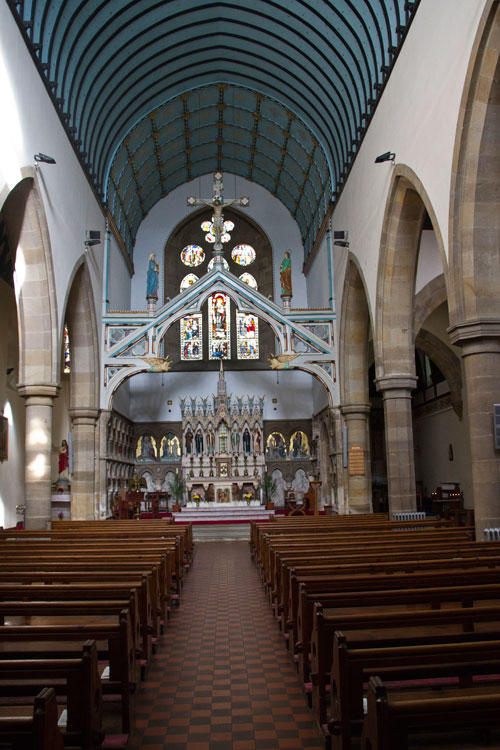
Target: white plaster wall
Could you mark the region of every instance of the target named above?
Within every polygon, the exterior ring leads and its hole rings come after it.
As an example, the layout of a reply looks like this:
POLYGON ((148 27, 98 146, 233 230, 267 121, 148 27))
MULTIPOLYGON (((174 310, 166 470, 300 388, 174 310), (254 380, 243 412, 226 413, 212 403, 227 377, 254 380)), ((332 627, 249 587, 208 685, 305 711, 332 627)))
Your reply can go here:
MULTIPOLYGON (((355 253, 366 280, 370 306, 374 310, 376 292, 377 264, 383 219, 393 170, 392 163, 374 164, 375 156, 390 150, 396 153, 396 163, 407 165, 414 171, 424 186, 436 215, 446 254, 448 250, 448 222, 452 160, 461 98, 473 43, 486 0, 422 0, 406 40, 365 137, 333 216, 333 226, 349 231, 350 252, 355 253)), ((335 267, 337 306, 340 310, 344 259, 341 255, 340 265, 335 267)))
POLYGON ((473 507, 473 500, 471 479, 469 442, 465 420, 460 421, 454 411, 450 408, 444 411, 419 418, 414 420, 415 447, 416 463, 415 467, 416 479, 424 482, 424 492, 426 496, 430 496, 431 492, 444 483, 456 482, 460 484, 464 495, 464 507, 473 507), (449 446, 451 442, 453 450, 453 461, 449 461, 449 446))
POLYGON ((61 388, 58 396, 54 401, 52 422, 52 444, 51 467, 51 475, 52 481, 56 481, 59 475, 59 454, 62 440, 68 440, 71 425, 69 417, 70 399, 70 375, 66 374, 61 377, 61 388))
POLYGON ((8 418, 8 459, 0 463, 0 526, 7 527, 15 526, 17 520, 15 511, 16 505, 24 503, 24 468, 25 446, 25 401, 18 396, 16 387, 17 379, 17 317, 14 291, 0 278, 0 319, 6 327, 5 335, 0 335, 0 414, 8 418), (15 368, 11 374, 7 375, 7 369, 15 368))
MULTIPOLYGON (((163 375, 163 387, 161 373, 141 373, 130 379, 130 397, 129 418, 135 421, 181 421, 180 398, 194 396, 210 396, 217 393, 218 371, 209 372, 189 372, 167 373, 163 375), (168 406, 168 400, 173 402, 168 406)), ((313 411, 311 382, 314 378, 306 372, 288 370, 276 372, 256 371, 227 371, 225 375, 228 395, 233 393, 233 397, 247 395, 265 395, 264 419, 286 419, 301 418, 310 419, 313 411), (277 403, 272 403, 273 398, 277 398, 277 403)), ((121 386, 117 391, 112 407, 124 413, 119 393, 121 386)))
POLYGON ((443 268, 435 232, 431 230, 424 230, 421 236, 415 285, 415 293, 417 293, 428 283, 438 276, 443 273, 443 268))
MULTIPOLYGON (((250 207, 241 210, 256 222, 268 236, 272 247, 274 274, 275 301, 280 303, 279 269, 285 250, 291 250, 292 268, 293 307, 307 307, 307 294, 305 278, 302 272, 303 258, 303 247, 298 225, 283 204, 262 187, 239 176, 224 173, 224 195, 226 200, 248 196, 250 200, 250 207)), ((132 284, 132 309, 142 310, 146 308, 146 273, 149 254, 154 252, 160 265, 160 276, 159 299, 163 300, 163 252, 166 241, 178 223, 195 210, 187 206, 186 199, 190 195, 200 198, 212 199, 213 193, 213 175, 209 174, 193 180, 175 189, 166 197, 155 205, 143 221, 138 231, 134 252, 135 273, 132 284)))
MULTIPOLYGON (((69 282, 77 262, 84 251, 85 230, 100 230, 103 243, 92 248, 89 264, 97 316, 101 313, 102 288, 101 284, 104 247, 104 217, 67 138, 6 3, 0 3, 0 100, 2 104, 2 115, 0 119, 0 207, 8 194, 23 177, 21 170, 34 164, 34 154, 40 152, 55 157, 56 165, 41 164, 38 171, 41 192, 47 218, 53 258, 59 328, 62 332, 62 319, 69 282)), ((115 278, 126 278, 120 266, 118 251, 112 250, 115 278)))

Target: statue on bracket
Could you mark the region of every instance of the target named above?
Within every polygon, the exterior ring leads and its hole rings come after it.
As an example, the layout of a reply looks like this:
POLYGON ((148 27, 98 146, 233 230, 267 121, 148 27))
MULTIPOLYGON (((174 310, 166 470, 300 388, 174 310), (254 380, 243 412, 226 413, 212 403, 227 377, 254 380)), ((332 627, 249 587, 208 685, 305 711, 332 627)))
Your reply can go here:
POLYGON ((280 268, 280 274, 281 296, 291 297, 292 295, 291 263, 290 251, 286 251, 282 262, 280 268))
POLYGON ((150 254, 148 262, 147 277, 147 285, 146 296, 148 300, 158 300, 159 272, 159 264, 157 263, 155 254, 150 254))
POLYGON ((245 454, 249 454, 251 449, 251 439, 250 434, 247 428, 245 428, 245 430, 243 434, 243 450, 245 454))
POLYGON ((196 451, 197 455, 201 455, 203 452, 203 435, 200 429, 196 432, 195 439, 195 443, 196 451))
POLYGON ((239 453, 239 449, 240 435, 236 424, 234 424, 233 427, 231 435, 231 441, 233 453, 239 453))

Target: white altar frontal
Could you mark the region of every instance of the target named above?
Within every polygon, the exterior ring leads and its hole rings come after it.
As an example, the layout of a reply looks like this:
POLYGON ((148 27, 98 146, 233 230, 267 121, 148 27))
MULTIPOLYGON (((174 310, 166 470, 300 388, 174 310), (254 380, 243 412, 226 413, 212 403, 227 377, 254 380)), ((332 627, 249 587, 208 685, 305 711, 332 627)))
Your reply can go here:
POLYGON ((245 395, 233 397, 227 393, 222 361, 221 362, 216 395, 209 397, 181 398, 182 432, 183 447, 182 456, 182 469, 188 495, 188 507, 198 508, 222 504, 228 508, 247 508, 260 505, 262 499, 260 490, 261 482, 265 469, 264 435, 263 428, 264 396, 245 395))

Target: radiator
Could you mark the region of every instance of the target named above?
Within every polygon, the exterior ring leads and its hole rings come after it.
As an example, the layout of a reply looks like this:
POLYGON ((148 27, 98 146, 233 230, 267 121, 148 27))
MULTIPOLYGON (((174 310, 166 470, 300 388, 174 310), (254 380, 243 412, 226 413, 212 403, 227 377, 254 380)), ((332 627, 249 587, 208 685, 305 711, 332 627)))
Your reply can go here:
POLYGON ((395 521, 424 520, 426 517, 426 512, 419 512, 415 511, 413 512, 402 512, 392 513, 392 520, 395 521))

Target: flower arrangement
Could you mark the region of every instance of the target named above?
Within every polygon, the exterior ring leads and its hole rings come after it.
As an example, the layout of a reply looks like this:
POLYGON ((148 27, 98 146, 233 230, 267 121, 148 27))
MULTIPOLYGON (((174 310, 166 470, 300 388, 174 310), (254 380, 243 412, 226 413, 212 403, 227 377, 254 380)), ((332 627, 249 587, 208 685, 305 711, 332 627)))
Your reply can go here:
POLYGON ((200 503, 201 497, 198 493, 196 493, 192 495, 192 496, 198 508, 200 503))
POLYGON ((244 497, 247 503, 247 505, 250 505, 250 501, 251 501, 253 497, 252 493, 248 492, 244 494, 244 497))

